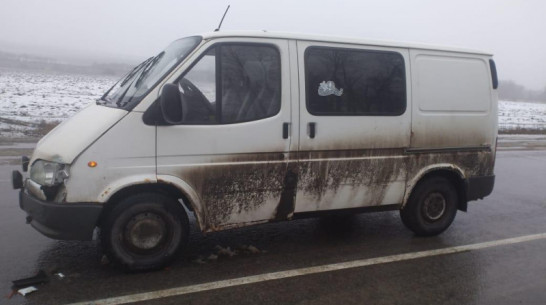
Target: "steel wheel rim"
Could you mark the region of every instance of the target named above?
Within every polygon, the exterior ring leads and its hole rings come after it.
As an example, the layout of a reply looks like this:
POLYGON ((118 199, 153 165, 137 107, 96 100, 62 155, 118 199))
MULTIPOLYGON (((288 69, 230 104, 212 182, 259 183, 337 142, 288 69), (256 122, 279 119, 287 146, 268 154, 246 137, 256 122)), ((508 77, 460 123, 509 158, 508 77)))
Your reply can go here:
POLYGON ((426 219, 432 222, 439 220, 445 213, 447 205, 446 199, 441 193, 437 192, 429 193, 424 200, 423 209, 423 213, 426 219))
POLYGON ((148 254, 153 253, 163 248, 164 245, 168 238, 168 225, 163 217, 157 214, 148 212, 144 212, 135 215, 128 221, 124 227, 124 235, 123 240, 126 247, 132 252, 140 254, 148 254))

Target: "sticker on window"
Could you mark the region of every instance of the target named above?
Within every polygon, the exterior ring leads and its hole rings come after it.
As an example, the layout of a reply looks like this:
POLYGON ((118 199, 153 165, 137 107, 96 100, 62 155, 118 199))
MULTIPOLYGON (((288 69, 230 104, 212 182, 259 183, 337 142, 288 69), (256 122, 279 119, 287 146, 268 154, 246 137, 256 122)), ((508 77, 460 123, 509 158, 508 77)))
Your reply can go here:
POLYGON ((341 96, 343 93, 343 89, 337 89, 334 82, 332 81, 324 81, 319 84, 318 92, 319 96, 327 96, 332 95, 341 96))

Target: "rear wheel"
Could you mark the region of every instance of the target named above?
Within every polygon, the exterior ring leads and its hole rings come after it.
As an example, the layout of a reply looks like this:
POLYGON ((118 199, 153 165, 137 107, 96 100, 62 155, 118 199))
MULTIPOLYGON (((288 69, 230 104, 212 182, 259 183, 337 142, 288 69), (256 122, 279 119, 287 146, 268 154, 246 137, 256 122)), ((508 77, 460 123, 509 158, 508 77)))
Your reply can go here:
POLYGON ((144 193, 129 197, 120 202, 107 216, 101 231, 101 244, 110 260, 120 265, 125 269, 132 271, 150 270, 160 268, 171 262, 176 256, 180 249, 187 241, 189 228, 188 219, 184 210, 177 201, 165 195, 152 193, 144 193))
POLYGON ((457 211, 458 199, 457 191, 451 182, 443 177, 437 176, 428 178, 419 183, 413 191, 407 203, 400 212, 401 218, 404 224, 411 230, 418 235, 423 236, 430 236, 440 234, 450 226, 454 219, 457 211))

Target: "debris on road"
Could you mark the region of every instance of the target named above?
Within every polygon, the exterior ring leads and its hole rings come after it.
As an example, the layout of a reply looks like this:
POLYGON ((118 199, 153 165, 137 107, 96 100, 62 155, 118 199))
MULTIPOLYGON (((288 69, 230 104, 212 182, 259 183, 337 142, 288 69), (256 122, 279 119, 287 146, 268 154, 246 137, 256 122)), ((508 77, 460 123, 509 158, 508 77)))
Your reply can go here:
POLYGON ((194 263, 199 264, 204 264, 206 263, 203 258, 203 257, 200 256, 195 259, 191 261, 194 263))
POLYGON ((265 251, 261 250, 260 250, 256 247, 252 245, 242 245, 238 248, 244 253, 249 254, 254 254, 265 253, 265 251))
POLYGON ((265 253, 268 251, 258 249, 258 248, 252 245, 243 245, 239 246, 234 250, 231 249, 231 247, 225 247, 218 245, 216 245, 213 253, 211 253, 207 256, 208 255, 200 255, 196 258, 191 261, 192 263, 201 264, 205 264, 209 261, 217 261, 219 258, 224 257, 232 258, 233 257, 240 254, 256 254, 265 253))
POLYGON ((17 291, 16 290, 12 290, 11 293, 6 296, 7 299, 11 299, 16 293, 17 295, 17 291))
POLYGON ((43 270, 39 270, 39 271, 35 276, 27 278, 12 281, 13 285, 12 288, 15 290, 28 287, 34 285, 36 285, 46 283, 50 280, 49 279, 47 275, 43 270))
POLYGON ((217 250, 217 255, 220 256, 227 256, 231 258, 232 257, 238 254, 236 253, 238 252, 232 251, 230 247, 227 247, 225 248, 219 245, 216 245, 215 249, 217 250))
POLYGON ((38 290, 37 288, 33 286, 28 286, 30 287, 23 288, 18 290, 17 292, 23 296, 27 296, 26 295, 36 291, 38 290))
POLYGON ((248 245, 248 251, 249 249, 250 253, 255 254, 261 253, 261 251, 257 248, 254 246, 250 245, 249 247, 248 245))
POLYGON ((105 255, 102 255, 102 256, 100 260, 100 264, 103 265, 108 265, 110 262, 109 258, 105 255))
POLYGON ((60 279, 66 278, 65 277, 65 275, 64 274, 59 272, 60 273, 53 274, 56 276, 60 279))

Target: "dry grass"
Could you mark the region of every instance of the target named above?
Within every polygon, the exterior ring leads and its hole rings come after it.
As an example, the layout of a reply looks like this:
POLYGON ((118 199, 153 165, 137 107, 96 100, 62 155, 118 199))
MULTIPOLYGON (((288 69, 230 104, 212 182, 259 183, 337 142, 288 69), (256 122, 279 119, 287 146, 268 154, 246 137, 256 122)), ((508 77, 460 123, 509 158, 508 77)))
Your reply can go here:
POLYGON ((9 125, 20 126, 28 127, 34 125, 31 123, 19 120, 12 119, 1 117, 0 118, 0 123, 4 123, 9 125))
POLYGON ((49 121, 42 120, 40 123, 36 124, 36 127, 33 133, 37 136, 41 137, 47 134, 48 133, 58 125, 60 124, 60 121, 49 121))
POLYGON ((540 135, 546 135, 546 129, 534 129, 518 127, 519 128, 507 129, 499 129, 498 133, 501 134, 521 134, 540 135))

